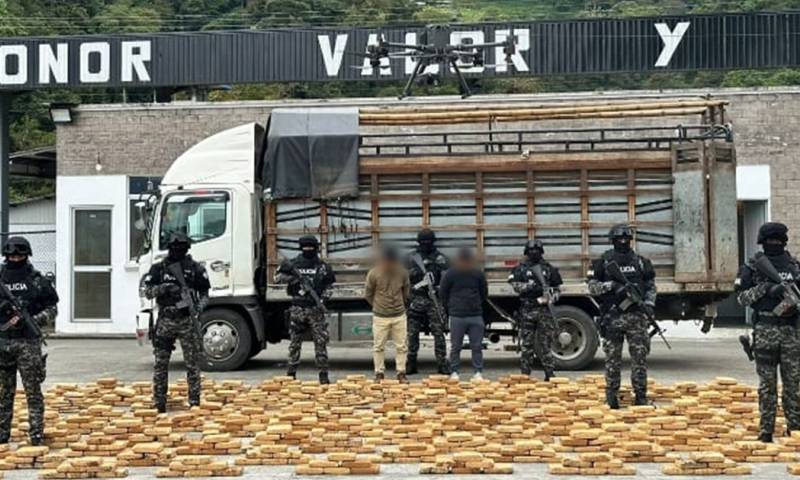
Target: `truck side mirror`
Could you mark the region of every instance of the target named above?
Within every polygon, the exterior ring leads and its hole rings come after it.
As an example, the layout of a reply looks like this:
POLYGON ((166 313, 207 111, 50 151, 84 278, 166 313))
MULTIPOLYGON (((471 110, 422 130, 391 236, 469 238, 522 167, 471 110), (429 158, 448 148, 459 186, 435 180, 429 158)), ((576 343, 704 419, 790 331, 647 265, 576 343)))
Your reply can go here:
POLYGON ((137 230, 141 231, 145 231, 147 228, 146 221, 147 213, 147 209, 146 202, 141 201, 135 203, 135 207, 136 211, 135 213, 136 217, 134 221, 134 226, 137 230))

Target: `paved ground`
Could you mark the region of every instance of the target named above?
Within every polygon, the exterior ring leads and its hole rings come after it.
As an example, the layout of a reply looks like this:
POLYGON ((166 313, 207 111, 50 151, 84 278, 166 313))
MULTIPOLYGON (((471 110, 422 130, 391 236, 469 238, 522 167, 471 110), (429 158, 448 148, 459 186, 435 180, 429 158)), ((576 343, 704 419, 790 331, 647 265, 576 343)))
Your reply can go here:
MULTIPOLYGON (((117 339, 92 340, 82 339, 53 339, 49 341, 48 383, 91 381, 99 377, 112 376, 124 381, 145 380, 150 378, 153 358, 150 346, 139 347, 135 340, 117 339)), ((670 383, 683 380, 704 381, 717 376, 728 376, 755 381, 754 367, 747 360, 731 330, 715 330, 708 338, 700 340, 671 339, 672 350, 668 350, 660 340, 654 339, 652 353, 649 360, 652 377, 663 383, 670 383)), ((243 369, 233 372, 207 373, 210 377, 240 379, 253 383, 285 372, 288 341, 269 347, 247 363, 243 369)), ((358 373, 371 375, 372 367, 371 352, 367 344, 329 347, 332 379, 349 374, 358 373)), ((491 378, 518 371, 518 358, 515 352, 503 351, 501 345, 491 345, 484 353, 485 375, 491 378)), ((313 344, 305 343, 303 349, 303 360, 299 377, 306 379, 316 378, 316 372, 313 361, 313 344)), ((433 373, 435 368, 431 342, 423 342, 422 367, 426 373, 433 373)), ((177 351, 170 369, 177 375, 183 375, 181 354, 177 351)), ((591 371, 603 371, 602 351, 598 350, 596 358, 591 367, 591 371)), ((469 353, 462 352, 462 374, 469 374, 469 353)), ((584 372, 559 372, 570 377, 580 376, 584 372)), ((390 347, 389 358, 393 354, 390 347)))
MULTIPOLYGON (((49 346, 48 384, 64 382, 85 382, 101 377, 114 376, 124 381, 147 380, 151 376, 152 357, 150 347, 139 347, 134 340, 119 340, 52 339, 49 346)), ((755 383, 754 368, 741 351, 733 331, 719 329, 703 340, 674 339, 670 351, 660 342, 655 342, 650 360, 651 376, 663 384, 686 380, 707 381, 719 376, 731 376, 749 383, 755 383)), ((273 345, 253 359, 241 371, 207 374, 218 379, 242 379, 250 383, 256 383, 271 376, 282 374, 285 369, 286 343, 277 346, 273 345)), ((352 373, 371 374, 371 351, 363 346, 332 346, 330 354, 333 379, 352 373)), ((517 371, 518 363, 514 353, 502 351, 500 346, 493 344, 485 354, 485 375, 492 378, 517 371)), ((417 476, 418 465, 382 465, 381 479, 432 478, 452 479, 466 476, 417 476)), ((295 478, 292 468, 247 467, 245 478, 295 478)), ((548 476, 544 465, 515 465, 515 476, 525 478, 587 478, 548 476)), ((752 478, 776 479, 786 478, 785 467, 781 465, 754 465, 752 478)), ((313 349, 311 344, 305 344, 301 377, 309 379, 316 377, 313 362, 313 349)), ((638 476, 652 478, 674 478, 663 476, 659 465, 637 465, 638 476)), ((424 345, 423 367, 428 373, 434 369, 431 344, 424 345)), ((183 375, 181 355, 176 353, 172 366, 173 380, 183 375)), ((153 469, 136 469, 132 479, 152 478, 153 469)), ((8 472, 6 479, 19 479, 30 478, 30 472, 8 472)), ((602 372, 602 352, 599 351, 590 371, 602 372)), ((586 372, 566 372, 569 377, 579 376, 586 372)), ((465 370, 468 365, 468 355, 464 354, 465 370)), ((495 476, 502 479, 510 476, 495 476)))

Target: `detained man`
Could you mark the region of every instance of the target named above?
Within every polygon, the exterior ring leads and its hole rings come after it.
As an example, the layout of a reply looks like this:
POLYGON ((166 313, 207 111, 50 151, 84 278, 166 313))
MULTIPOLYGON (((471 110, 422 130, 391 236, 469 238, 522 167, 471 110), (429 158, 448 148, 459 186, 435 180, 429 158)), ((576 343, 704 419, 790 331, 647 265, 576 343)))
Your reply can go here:
POLYGON ((397 379, 402 383, 407 383, 406 372, 406 363, 408 351, 406 305, 409 299, 410 289, 409 273, 401 262, 399 252, 394 246, 386 246, 382 248, 376 266, 368 272, 365 284, 365 298, 372 308, 373 316, 373 337, 374 341, 373 356, 376 382, 382 381, 385 377, 385 352, 386 344, 390 340, 394 343, 396 350, 396 361, 397 379))
POLYGON ((482 380, 483 359, 482 354, 484 330, 483 308, 488 298, 488 289, 486 277, 479 265, 473 251, 468 248, 461 248, 458 253, 452 268, 446 272, 442 279, 440 286, 441 303, 449 316, 451 333, 451 350, 450 361, 451 379, 459 380, 460 355, 465 334, 468 336, 474 373, 473 380, 482 380))

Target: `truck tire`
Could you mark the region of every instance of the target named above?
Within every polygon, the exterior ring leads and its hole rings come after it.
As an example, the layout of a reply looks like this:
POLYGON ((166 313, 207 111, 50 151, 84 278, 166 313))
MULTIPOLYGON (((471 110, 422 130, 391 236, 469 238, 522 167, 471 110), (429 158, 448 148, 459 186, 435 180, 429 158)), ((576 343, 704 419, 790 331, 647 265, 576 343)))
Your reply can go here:
POLYGON ((589 366, 595 357, 599 344, 599 337, 596 326, 591 316, 579 308, 568 306, 556 306, 556 312, 559 322, 559 326, 552 349, 557 370, 580 370, 589 366))
POLYGON ((252 346, 252 336, 250 328, 244 318, 236 312, 225 308, 212 308, 201 315, 201 329, 203 337, 203 347, 208 364, 203 369, 210 371, 229 371, 238 369, 249 359, 252 346))

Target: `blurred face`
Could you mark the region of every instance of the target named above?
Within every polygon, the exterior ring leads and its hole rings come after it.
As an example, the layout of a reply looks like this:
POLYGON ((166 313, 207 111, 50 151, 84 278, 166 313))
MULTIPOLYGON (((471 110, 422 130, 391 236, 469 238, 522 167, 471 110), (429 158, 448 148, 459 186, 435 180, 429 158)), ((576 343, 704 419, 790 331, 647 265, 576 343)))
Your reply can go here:
POLYGON ((27 256, 25 255, 14 254, 12 255, 7 256, 7 260, 10 262, 17 263, 25 262, 27 260, 27 256))

